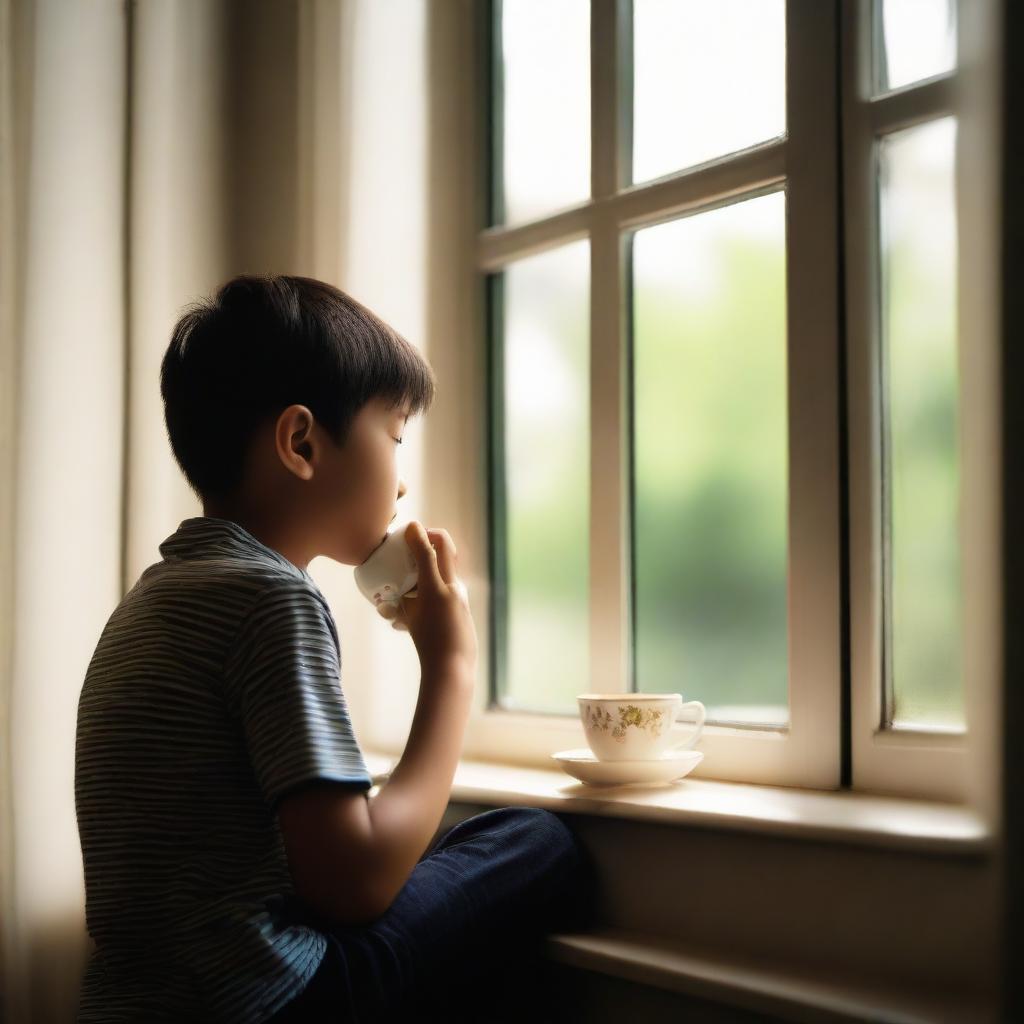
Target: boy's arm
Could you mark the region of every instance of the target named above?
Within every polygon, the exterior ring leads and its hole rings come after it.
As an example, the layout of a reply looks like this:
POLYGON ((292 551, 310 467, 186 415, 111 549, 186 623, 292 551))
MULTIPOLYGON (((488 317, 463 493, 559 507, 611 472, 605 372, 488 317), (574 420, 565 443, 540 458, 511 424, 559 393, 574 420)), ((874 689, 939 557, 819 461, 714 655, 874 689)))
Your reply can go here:
POLYGON ((407 524, 405 538, 417 561, 416 599, 402 605, 420 661, 421 679, 417 704, 405 752, 380 793, 372 802, 323 787, 315 798, 289 803, 283 798, 279 819, 297 892, 322 916, 344 923, 365 923, 384 913, 408 879, 438 827, 447 804, 473 696, 477 646, 465 590, 457 576, 455 547, 446 530, 425 530, 417 521, 407 524))
POLYGON ((471 670, 461 659, 454 659, 422 675, 416 708, 405 752, 376 798, 370 802, 363 793, 328 783, 312 786, 281 798, 277 816, 297 894, 318 914, 341 925, 361 925, 376 919, 389 907, 409 877, 436 832, 447 805, 475 688, 471 670))

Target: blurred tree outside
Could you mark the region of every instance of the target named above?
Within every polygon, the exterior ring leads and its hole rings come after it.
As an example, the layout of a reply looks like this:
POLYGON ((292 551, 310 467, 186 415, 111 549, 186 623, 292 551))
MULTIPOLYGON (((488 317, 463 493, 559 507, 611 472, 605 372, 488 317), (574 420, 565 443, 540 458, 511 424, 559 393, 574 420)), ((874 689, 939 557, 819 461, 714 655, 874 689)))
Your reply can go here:
POLYGON ((707 705, 710 719, 782 723, 788 719, 787 570, 786 302, 783 193, 777 193, 638 232, 635 242, 636 516, 637 677, 641 690, 682 693, 707 705), (670 240, 660 252, 645 253, 646 233, 664 232, 670 240), (680 267, 676 282, 655 263, 669 258, 680 267), (686 266, 699 266, 700 286, 681 280, 686 266), (747 214, 765 222, 766 230, 747 230, 747 214))
POLYGON ((954 172, 955 120, 950 117, 896 133, 881 142, 879 191, 882 241, 883 325, 888 383, 889 452, 889 520, 891 525, 892 711, 896 723, 962 728, 964 717, 961 667, 961 579, 959 525, 959 476, 955 182, 954 172))
MULTIPOLYGON (((709 719, 779 725, 788 719, 787 552, 786 302, 783 193, 699 215, 733 220, 700 241, 702 260, 718 269, 701 284, 652 269, 655 252, 645 255, 645 232, 686 231, 686 220, 640 230, 634 240, 636 659, 638 688, 645 692, 680 692, 709 706, 709 719), (744 205, 775 202, 776 233, 743 231, 744 205)), ((948 290, 914 256, 910 242, 893 238, 890 253, 891 396, 892 402, 895 665, 898 691, 914 718, 931 722, 955 720, 959 705, 959 550, 955 531, 957 482, 955 328, 948 290)), ((509 655, 507 705, 575 715, 575 695, 588 689, 589 418, 576 412, 576 431, 553 431, 509 421, 505 435, 546 465, 547 486, 518 503, 510 480, 508 518, 509 655)), ((545 304, 547 329, 586 403, 589 365, 586 303, 545 304)), ((548 280, 553 293, 567 283, 548 280)))

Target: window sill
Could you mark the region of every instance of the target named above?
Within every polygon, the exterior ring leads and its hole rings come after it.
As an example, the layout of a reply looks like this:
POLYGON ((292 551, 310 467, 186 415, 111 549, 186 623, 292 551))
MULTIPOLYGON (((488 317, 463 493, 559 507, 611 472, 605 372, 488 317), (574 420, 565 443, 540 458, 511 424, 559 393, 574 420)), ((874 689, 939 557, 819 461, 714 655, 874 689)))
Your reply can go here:
MULTIPOLYGON (((467 760, 457 765, 448 810, 438 832, 490 806, 532 806, 580 815, 578 833, 595 859, 602 881, 597 927, 582 933, 550 935, 546 949, 551 960, 582 971, 789 1020, 900 1022, 990 1020, 998 939, 999 899, 991 856, 995 844, 979 817, 964 807, 845 792, 827 792, 689 778, 667 786, 597 788, 581 785, 560 770, 467 760), (678 884, 681 863, 702 880, 695 888, 678 884), (625 858, 634 860, 636 871, 618 871, 625 858), (685 827, 664 832, 664 823, 685 827)), ((383 783, 398 755, 378 752, 364 755, 376 783, 383 783)), ((566 984, 580 984, 581 998, 601 999, 602 985, 567 975, 566 984)))
MULTIPOLYGON (((575 781, 560 770, 465 760, 457 765, 451 793, 451 801, 500 806, 515 804, 543 807, 555 811, 683 825, 690 827, 752 832, 780 837, 839 842, 952 856, 982 856, 992 852, 993 839, 984 821, 967 807, 932 802, 848 792, 810 790, 687 778, 668 785, 593 787, 575 781)), ((375 785, 382 783, 399 758, 386 753, 363 751, 375 785)))

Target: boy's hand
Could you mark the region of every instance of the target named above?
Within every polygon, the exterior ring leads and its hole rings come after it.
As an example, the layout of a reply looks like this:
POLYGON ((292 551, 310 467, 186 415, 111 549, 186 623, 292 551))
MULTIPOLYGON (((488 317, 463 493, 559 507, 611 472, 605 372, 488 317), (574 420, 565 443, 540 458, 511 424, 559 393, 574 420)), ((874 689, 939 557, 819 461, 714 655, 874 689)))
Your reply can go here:
MULTIPOLYGON (((383 618, 390 621, 394 630, 408 631, 408 622, 401 604, 396 602, 383 602, 376 606, 379 615, 383 618)), ((456 578, 455 586, 468 603, 468 591, 462 578, 456 578)), ((406 598, 417 598, 417 587, 414 587, 403 596, 406 598)))
POLYGON ((407 525, 404 536, 416 560, 419 578, 415 588, 402 597, 392 623, 393 628, 408 630, 417 649, 422 670, 426 676, 438 671, 445 673, 452 663, 462 663, 472 675, 476 669, 477 643, 475 628, 469 609, 467 589, 456 573, 457 558, 456 549, 449 534, 443 529, 426 529, 416 520, 407 525))
MULTIPOLYGON (((386 620, 391 620, 392 629, 408 631, 408 625, 400 604, 396 602, 383 602, 376 606, 379 615, 386 620)), ((415 587, 404 596, 408 597, 416 597, 416 589, 415 587)))

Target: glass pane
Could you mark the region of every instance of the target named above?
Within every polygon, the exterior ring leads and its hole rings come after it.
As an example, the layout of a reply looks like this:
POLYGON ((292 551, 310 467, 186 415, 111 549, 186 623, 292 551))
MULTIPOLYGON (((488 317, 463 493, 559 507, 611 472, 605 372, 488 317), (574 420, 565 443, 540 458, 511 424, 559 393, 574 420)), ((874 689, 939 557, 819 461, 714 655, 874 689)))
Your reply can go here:
POLYGON ((876 89, 883 92, 952 70, 956 62, 955 0, 880 0, 882 26, 877 50, 876 75, 876 89))
POLYGON ((560 208, 584 201, 590 197, 590 31, 589 0, 503 0, 501 7, 503 98, 503 131, 502 146, 504 223, 532 220, 560 208))
POLYGON ((640 183, 782 135, 785 131, 785 0, 634 0, 634 139, 633 180, 640 183))
POLYGON ((788 722, 787 574, 787 439, 785 197, 780 192, 638 231, 634 239, 635 437, 635 565, 637 686, 643 692, 677 692, 706 703, 709 720, 778 725, 788 722))
POLYGON ((503 425, 507 584, 507 652, 504 706, 553 711, 576 710, 575 695, 589 690, 589 244, 584 240, 514 263, 504 273, 503 425))
POLYGON ((888 527, 887 610, 891 720, 896 724, 954 727, 964 724, 960 666, 960 564, 958 534, 958 420, 956 219, 954 201, 955 119, 946 118, 882 138, 879 157, 884 340, 886 349, 886 498, 888 527))

